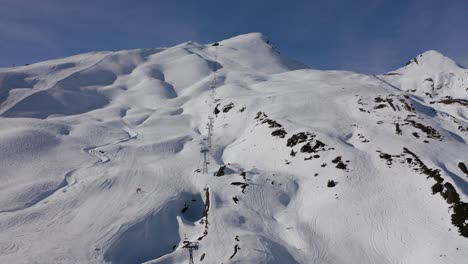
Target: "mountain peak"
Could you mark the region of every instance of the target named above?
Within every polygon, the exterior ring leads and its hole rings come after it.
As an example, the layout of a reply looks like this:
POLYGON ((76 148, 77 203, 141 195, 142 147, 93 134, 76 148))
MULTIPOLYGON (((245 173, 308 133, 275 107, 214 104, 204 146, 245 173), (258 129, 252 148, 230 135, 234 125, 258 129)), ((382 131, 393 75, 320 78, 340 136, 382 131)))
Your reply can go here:
POLYGON ((415 93, 421 96, 426 96, 433 98, 448 96, 456 98, 466 98, 466 85, 468 74, 466 70, 450 58, 435 50, 429 50, 419 55, 412 59, 404 66, 395 71, 384 74, 384 78, 389 82, 405 91, 415 93))
POLYGON ((455 61, 441 53, 435 50, 429 50, 411 59, 404 67, 423 67, 426 69, 449 70, 456 68, 461 68, 455 61))
POLYGON ((282 56, 280 52, 266 36, 262 33, 254 32, 233 37, 225 40, 219 41, 220 47, 219 53, 226 57, 230 57, 231 61, 235 61, 245 69, 251 70, 255 69, 256 71, 270 74, 299 69, 309 68, 301 63, 283 56, 282 56))
POLYGON ((259 32, 251 32, 253 33, 249 33, 236 36, 222 41, 222 42, 227 43, 256 43, 263 42, 267 44, 271 43, 270 42, 267 37, 263 33, 259 32))

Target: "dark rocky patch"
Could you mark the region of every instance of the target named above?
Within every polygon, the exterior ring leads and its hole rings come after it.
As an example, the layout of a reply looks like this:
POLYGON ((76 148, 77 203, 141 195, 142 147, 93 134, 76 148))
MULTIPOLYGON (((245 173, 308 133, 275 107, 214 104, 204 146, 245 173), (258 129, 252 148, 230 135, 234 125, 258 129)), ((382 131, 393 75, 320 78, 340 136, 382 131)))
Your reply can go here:
POLYGON ((438 101, 437 102, 437 103, 448 104, 459 104, 463 106, 467 106, 468 108, 468 100, 463 99, 453 98, 449 96, 446 96, 446 97, 438 101))
POLYGON ((221 111, 217 108, 221 105, 219 104, 218 103, 215 107, 214 112, 215 115, 217 116, 220 112, 221 111))
POLYGON ((433 195, 434 194, 440 193, 441 195, 451 207, 449 207, 453 209, 451 217, 451 221, 453 225, 457 227, 460 234, 465 237, 468 237, 468 203, 461 201, 460 197, 453 185, 449 182, 445 182, 440 173, 440 169, 433 169, 428 167, 417 155, 404 147, 402 155, 389 155, 392 157, 401 157, 407 162, 409 166, 414 168, 414 170, 426 175, 427 175, 427 178, 432 178, 437 182, 431 187, 433 195))
POLYGON ((205 188, 205 206, 203 211, 201 221, 200 219, 200 224, 204 225, 204 230, 203 235, 198 238, 199 241, 201 241, 204 237, 208 235, 208 228, 209 224, 208 219, 208 215, 210 207, 210 195, 209 188, 205 188))
POLYGON ((324 148, 326 145, 324 143, 318 140, 317 140, 314 146, 312 147, 310 144, 310 142, 306 144, 301 147, 300 151, 304 153, 315 153, 319 151, 319 150, 323 151, 326 149, 324 148))
POLYGON ((388 73, 382 74, 386 76, 398 75, 402 75, 403 74, 390 72, 388 73))
POLYGON ((418 64, 419 64, 417 58, 416 57, 412 59, 405 64, 405 66, 407 66, 413 63, 418 64))
POLYGON ((283 138, 286 136, 287 132, 282 128, 277 130, 276 130, 271 133, 271 135, 276 137, 283 138))
POLYGON ((185 203, 183 209, 182 208, 181 212, 184 213, 188 210, 189 206, 185 203))
POLYGON ((460 130, 462 132, 468 132, 468 127, 458 126, 458 130, 460 130))
POLYGON ((405 120, 407 123, 420 130, 426 134, 427 138, 437 139, 441 140, 442 138, 441 134, 438 131, 431 127, 430 126, 426 126, 411 119, 409 115, 405 120))
MULTIPOLYGON (((336 167, 336 168, 345 170, 347 169, 347 165, 346 164, 342 162, 342 158, 343 157, 339 156, 332 160, 332 163, 337 164, 336 167)), ((347 162, 349 162, 348 160, 347 162)))
MULTIPOLYGON (((413 105, 406 102, 406 100, 402 98, 399 98, 399 100, 401 103, 404 109, 410 112, 414 112, 416 111, 413 105)), ((404 98, 409 99, 409 96, 405 95, 404 94, 404 98)))
POLYGON ((336 166, 336 168, 340 169, 345 170, 347 169, 347 165, 340 161, 336 166))
POLYGON ((242 193, 245 193, 245 190, 248 185, 249 187, 249 184, 245 182, 232 182, 231 185, 238 186, 240 186, 242 190, 242 193))
POLYGON ((336 182, 333 180, 328 180, 327 185, 327 187, 331 188, 336 186, 337 182, 336 182))
POLYGON ((234 106, 234 105, 232 102, 226 105, 222 108, 222 111, 225 113, 229 112, 229 110, 231 110, 234 106))
POLYGON ((445 191, 441 192, 442 197, 450 204, 460 203, 460 197, 451 183, 446 182, 444 183, 445 191))
POLYGON ((378 97, 374 98, 374 102, 379 104, 375 106, 374 105, 374 109, 381 109, 387 107, 387 105, 391 107, 394 111, 401 111, 400 106, 394 103, 394 98, 395 98, 404 105, 403 108, 409 111, 413 110, 412 109, 408 103, 406 103, 405 99, 393 94, 391 94, 384 98, 378 97))
MULTIPOLYGON (((375 98, 373 102, 377 104, 373 107, 374 110, 381 109, 388 107, 388 106, 392 108, 392 110, 396 112, 399 111, 405 110, 411 112, 415 112, 415 109, 412 104, 407 102, 408 99, 410 99, 409 96, 403 95, 388 94, 387 97, 383 98, 379 96, 375 98)), ((360 111, 367 111, 364 109, 360 111)), ((361 105, 367 105, 365 104, 361 103, 363 104, 361 105)))
POLYGON ((437 182, 431 187, 432 191, 432 194, 434 194, 442 192, 444 190, 444 186, 441 183, 437 182))
POLYGON ((387 153, 385 153, 379 150, 376 151, 379 153, 379 157, 382 159, 386 160, 386 164, 390 167, 392 164, 393 160, 392 158, 393 156, 387 153))
POLYGON ((225 171, 224 171, 226 168, 225 164, 224 166, 221 166, 217 172, 215 176, 219 176, 217 177, 223 176, 225 175, 225 171))
POLYGON ((468 203, 460 202, 458 202, 452 206, 453 212, 452 216, 451 217, 452 224, 453 224, 459 228, 459 231, 462 236, 467 237, 468 237, 468 203))
MULTIPOLYGON (((291 148, 297 145, 305 142, 305 144, 301 146, 300 151, 300 152, 305 153, 316 153, 322 151, 330 150, 334 148, 326 148, 327 145, 323 142, 317 139, 316 140, 316 135, 309 132, 302 132, 294 134, 289 138, 287 140, 286 146, 291 148)), ((303 159, 306 160, 310 160, 313 158, 312 157, 316 158, 321 157, 318 155, 314 155, 314 156, 310 156, 303 159)))
POLYGON ((374 97, 374 102, 379 103, 380 103, 385 101, 380 97, 376 97, 375 99, 374 97))
POLYGON ((237 243, 234 247, 234 252, 230 257, 229 259, 235 258, 234 257, 237 253, 239 249, 240 251, 240 248, 238 244, 237 243))
POLYGON ((463 162, 459 162, 458 165, 459 169, 467 176, 468 176, 468 169, 464 163, 463 162))
POLYGON ((377 105, 373 108, 376 109, 381 109, 387 107, 387 105, 385 104, 381 104, 377 105))
POLYGON ((411 166, 416 168, 416 170, 428 176, 428 178, 433 178, 436 182, 441 183, 445 180, 440 176, 440 170, 436 169, 432 169, 426 166, 418 156, 406 148, 405 147, 403 153, 411 156, 413 158, 406 158, 406 162, 411 166))
POLYGON ((397 136, 398 135, 402 135, 402 131, 400 127, 400 124, 399 123, 395 123, 395 128, 397 136))
POLYGON ((298 144, 298 143, 302 143, 306 141, 310 138, 314 139, 313 138, 316 136, 308 132, 299 132, 301 133, 293 134, 287 141, 286 147, 292 147, 298 144))
POLYGON ((365 136, 359 133, 357 134, 358 138, 362 140, 361 143, 366 143, 370 141, 366 139, 365 136))
POLYGON ((341 161, 342 159, 342 157, 340 156, 338 156, 332 160, 332 163, 336 164, 337 163, 341 161))
POLYGON ((258 112, 255 118, 256 119, 262 124, 266 124, 265 123, 269 125, 269 128, 280 128, 283 126, 277 122, 273 120, 268 118, 268 117, 265 113, 261 112, 258 112))

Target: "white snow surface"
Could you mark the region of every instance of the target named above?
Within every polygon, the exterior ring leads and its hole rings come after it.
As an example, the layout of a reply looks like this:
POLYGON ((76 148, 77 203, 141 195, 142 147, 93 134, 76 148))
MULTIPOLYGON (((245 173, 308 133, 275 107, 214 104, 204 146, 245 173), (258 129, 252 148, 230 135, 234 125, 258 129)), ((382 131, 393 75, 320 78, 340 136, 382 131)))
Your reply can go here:
POLYGON ((468 258, 468 240, 451 221, 453 210, 440 194, 431 194, 435 179, 421 173, 407 149, 430 169, 439 169, 444 182, 452 185, 464 203, 468 202, 468 178, 458 166, 459 162, 468 163, 468 71, 436 51, 425 52, 405 67, 384 75, 372 76, 342 71, 318 71, 280 55, 263 34, 251 33, 219 42, 219 46, 189 42, 171 48, 141 49, 113 52, 95 52, 20 67, 0 69, 0 263, 188 263, 189 253, 183 246, 184 240, 200 243, 194 254, 195 263, 427 263, 465 263, 468 258), (202 162, 201 145, 206 143, 208 115, 214 117, 212 145, 209 151, 209 174, 201 174, 202 162), (302 132, 306 139, 292 144, 292 135, 302 132), (225 176, 213 176, 224 164, 225 176), (333 187, 326 187, 329 179, 338 183, 333 187), (443 104, 448 95, 456 102, 443 104))

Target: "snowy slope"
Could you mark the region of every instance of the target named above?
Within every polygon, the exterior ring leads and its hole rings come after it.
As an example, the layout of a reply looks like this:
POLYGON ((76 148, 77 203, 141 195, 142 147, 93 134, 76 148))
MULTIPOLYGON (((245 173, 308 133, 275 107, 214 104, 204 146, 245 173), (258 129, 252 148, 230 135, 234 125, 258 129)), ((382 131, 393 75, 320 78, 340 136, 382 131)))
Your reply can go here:
POLYGON ((263 34, 252 33, 221 41, 217 45, 188 42, 171 48, 90 53, 21 67, 0 69, 0 263, 188 263, 189 252, 183 248, 185 240, 200 243, 193 260, 197 263, 464 263, 468 257, 468 154, 467 70, 435 51, 425 53, 405 67, 384 75, 370 76, 349 72, 312 70, 300 63, 281 56, 263 34), (208 174, 202 174, 203 156, 200 148, 206 145, 208 116, 214 117, 212 145, 208 153, 208 174), (330 179, 337 184, 327 188, 330 179), (432 79, 435 88, 426 84, 432 79))

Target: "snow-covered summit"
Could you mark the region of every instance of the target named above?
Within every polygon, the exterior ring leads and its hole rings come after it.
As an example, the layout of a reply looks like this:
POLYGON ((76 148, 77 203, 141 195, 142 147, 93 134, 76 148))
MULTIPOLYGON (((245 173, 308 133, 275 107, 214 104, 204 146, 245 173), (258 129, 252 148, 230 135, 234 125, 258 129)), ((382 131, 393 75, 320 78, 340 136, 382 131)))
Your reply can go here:
POLYGON ((463 68, 453 60, 434 50, 431 50, 419 55, 412 59, 403 67, 383 75, 385 79, 404 90, 418 95, 424 97, 436 98, 451 97, 455 98, 468 99, 468 70, 463 68))
POLYGON ((446 70, 450 71, 454 69, 461 68, 455 61, 439 52, 435 50, 429 50, 417 56, 408 62, 405 68, 407 69, 413 67, 419 67, 424 68, 424 70, 442 71, 446 71, 446 70))
POLYGON ((0 263, 188 263, 185 241, 198 242, 194 263, 462 263, 468 258, 467 169, 468 114, 461 83, 466 73, 432 51, 418 59, 418 63, 381 76, 371 76, 350 72, 312 70, 281 55, 267 38, 258 32, 208 44, 188 42, 172 47, 89 53, 20 67, 0 69, 0 263), (435 91, 426 86, 427 77, 432 79, 435 91), (441 97, 442 93, 453 94, 452 98, 441 97), (448 84, 437 90, 440 81, 448 84))
POLYGON ((263 33, 251 33, 238 36, 225 40, 219 42, 221 51, 221 54, 238 63, 244 66, 249 70, 254 70, 257 72, 262 72, 270 74, 299 69, 308 68, 308 67, 301 63, 290 59, 281 55, 279 51, 274 47, 272 42, 263 33))

